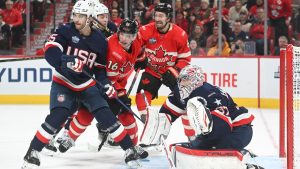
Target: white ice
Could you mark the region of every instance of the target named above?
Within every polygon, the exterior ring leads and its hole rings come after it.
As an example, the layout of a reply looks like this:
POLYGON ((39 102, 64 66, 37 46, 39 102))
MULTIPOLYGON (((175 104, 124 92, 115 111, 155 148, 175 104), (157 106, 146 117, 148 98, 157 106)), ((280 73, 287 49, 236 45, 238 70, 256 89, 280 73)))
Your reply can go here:
MULTIPOLYGON (((0 105, 0 151, 0 169, 19 169, 23 162, 23 158, 35 133, 49 112, 48 105, 0 105)), ((120 149, 104 147, 99 153, 94 151, 93 147, 98 146, 97 133, 94 122, 77 141, 75 147, 71 148, 68 152, 52 157, 41 155, 41 169, 80 169, 84 168, 93 169, 124 169, 128 167, 124 163, 124 152, 120 149)), ((285 159, 278 157, 279 151, 279 114, 278 110, 249 109, 256 117, 253 124, 254 134, 251 144, 246 148, 251 150, 259 156, 251 161, 260 165, 267 169, 281 169, 286 168, 285 159)), ((161 169, 165 169, 170 168, 164 152, 150 151, 150 155, 148 159, 141 162, 142 168, 161 169)), ((173 124, 170 134, 167 140, 167 144, 184 141, 186 141, 181 123, 181 119, 173 124)), ((139 121, 139 132, 141 132, 142 125, 139 121)), ((135 106, 132 110, 136 110, 135 106)))

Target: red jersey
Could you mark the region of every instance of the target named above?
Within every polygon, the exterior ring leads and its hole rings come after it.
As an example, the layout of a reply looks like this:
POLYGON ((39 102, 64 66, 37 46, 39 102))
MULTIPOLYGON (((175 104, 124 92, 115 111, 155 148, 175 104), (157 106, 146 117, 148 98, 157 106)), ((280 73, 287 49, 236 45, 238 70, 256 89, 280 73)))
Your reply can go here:
POLYGON ((23 22, 21 14, 18 10, 14 9, 8 10, 9 9, 4 9, 3 11, 2 9, 3 20, 6 24, 15 26, 19 26, 19 25, 23 24, 23 22))
POLYGON ((292 11, 291 0, 268 0, 268 5, 269 9, 268 11, 268 15, 270 18, 274 19, 283 18, 281 17, 287 18, 291 16, 292 11))
POLYGON ((127 80, 134 69, 134 65, 139 55, 140 56, 142 52, 142 43, 141 39, 139 35, 137 35, 137 37, 133 42, 131 46, 131 51, 130 53, 124 50, 122 46, 120 44, 118 40, 118 36, 116 32, 115 34, 108 38, 107 62, 106 66, 107 74, 107 75, 109 79, 112 83, 115 88, 115 89, 119 91, 119 95, 125 94, 126 90, 125 87, 127 83, 127 80), (124 93, 121 93, 120 90, 124 90, 124 93))
MULTIPOLYGON (((187 65, 188 65, 191 59, 191 54, 188 43, 188 37, 185 31, 178 26, 174 24, 170 23, 171 24, 170 28, 168 32, 164 34, 159 33, 156 28, 155 23, 151 23, 143 26, 139 29, 139 34, 141 35, 145 49, 145 56, 148 58, 148 62, 159 71, 160 74, 162 74, 167 71, 169 67, 173 67, 181 69, 187 65)), ((144 70, 149 73, 158 78, 161 76, 155 72, 155 71, 148 67, 144 70)))

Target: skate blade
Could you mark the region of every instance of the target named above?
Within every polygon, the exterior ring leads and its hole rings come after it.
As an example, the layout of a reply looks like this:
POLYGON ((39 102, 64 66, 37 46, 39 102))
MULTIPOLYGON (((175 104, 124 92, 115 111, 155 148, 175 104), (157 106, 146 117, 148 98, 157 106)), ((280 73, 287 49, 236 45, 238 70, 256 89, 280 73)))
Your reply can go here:
POLYGON ((34 164, 29 163, 25 161, 24 162, 21 168, 22 169, 34 169, 38 168, 38 166, 34 164))
POLYGON ((41 152, 41 154, 52 157, 57 156, 60 154, 59 151, 55 152, 51 150, 44 148, 41 152))
POLYGON ((134 160, 127 162, 128 169, 129 168, 131 169, 142 168, 142 166, 139 161, 135 160, 134 160))

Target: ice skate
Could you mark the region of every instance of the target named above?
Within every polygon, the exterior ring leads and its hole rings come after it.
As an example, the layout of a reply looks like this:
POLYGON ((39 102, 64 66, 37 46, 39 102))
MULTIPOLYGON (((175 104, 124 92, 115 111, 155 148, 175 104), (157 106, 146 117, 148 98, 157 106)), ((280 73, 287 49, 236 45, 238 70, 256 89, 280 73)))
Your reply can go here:
POLYGON ((246 169, 264 169, 264 168, 258 165, 246 163, 246 169))
POLYGON ((127 149, 125 153, 125 163, 131 168, 137 168, 142 167, 140 163, 138 162, 139 156, 137 152, 136 147, 132 147, 128 149, 127 149))
POLYGON ((99 147, 101 150, 102 146, 101 144, 105 144, 106 147, 114 147, 119 146, 119 143, 115 142, 114 141, 112 137, 111 137, 107 131, 101 129, 100 123, 97 123, 96 126, 98 130, 98 138, 100 142, 101 147, 100 145, 99 147))
POLYGON ((40 166, 40 161, 39 152, 33 149, 29 149, 26 154, 24 158, 24 162, 21 168, 24 169, 29 169, 38 168, 36 167, 40 166))
POLYGON ((67 136, 68 138, 68 130, 64 130, 61 136, 57 138, 56 142, 60 144, 61 144, 61 142, 65 139, 66 139, 67 136))
POLYGON ((42 153, 49 156, 53 156, 54 155, 58 152, 56 146, 55 147, 55 142, 54 138, 50 140, 49 143, 50 144, 45 145, 44 150, 43 148, 42 153))
POLYGON ((72 147, 75 146, 75 141, 67 135, 64 140, 63 139, 59 146, 59 148, 58 148, 61 153, 64 153, 65 152, 72 147))
POLYGON ((139 159, 143 159, 147 158, 149 154, 147 154, 149 153, 140 146, 139 145, 135 146, 135 148, 137 152, 138 156, 139 154, 139 159))

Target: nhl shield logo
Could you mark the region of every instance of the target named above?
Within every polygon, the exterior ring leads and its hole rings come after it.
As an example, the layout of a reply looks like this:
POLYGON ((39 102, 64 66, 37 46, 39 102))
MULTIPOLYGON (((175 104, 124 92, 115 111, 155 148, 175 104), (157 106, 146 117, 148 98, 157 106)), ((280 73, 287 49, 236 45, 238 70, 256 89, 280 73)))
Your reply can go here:
POLYGON ((154 38, 150 38, 149 41, 150 44, 153 44, 157 42, 158 41, 154 38))
POLYGON ((76 36, 72 36, 72 42, 74 43, 78 43, 80 39, 76 36))
POLYGON ((57 101, 60 102, 64 102, 65 100, 65 95, 63 94, 58 94, 57 97, 57 101))

